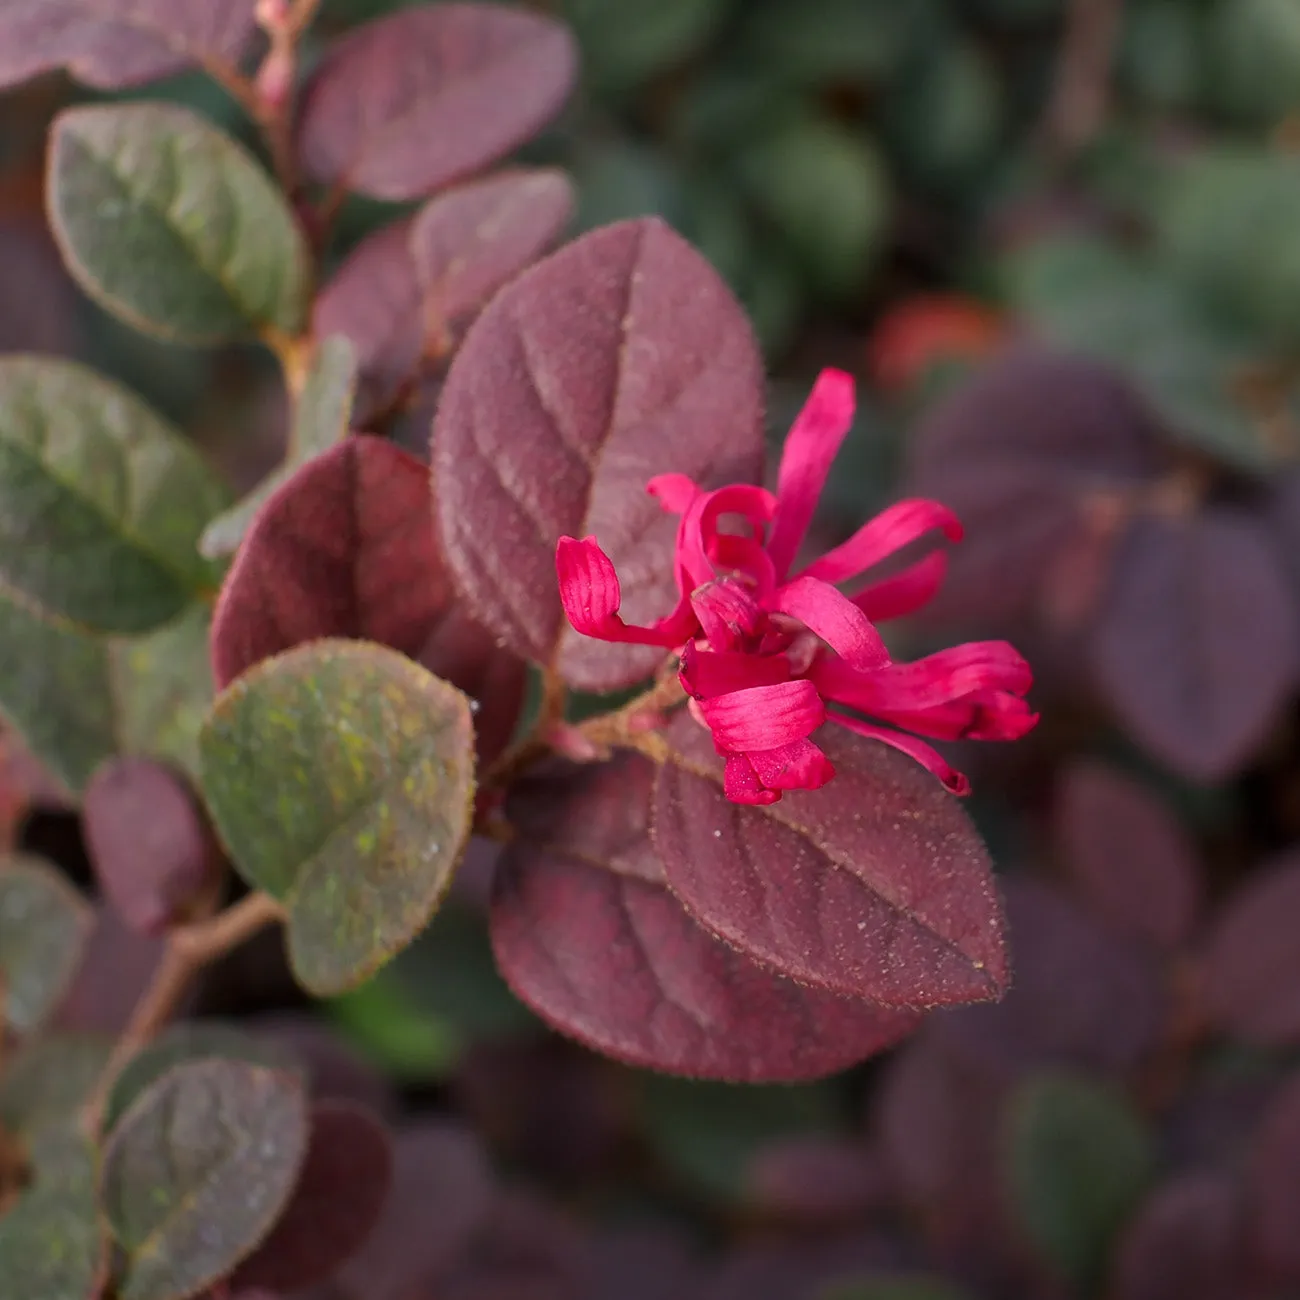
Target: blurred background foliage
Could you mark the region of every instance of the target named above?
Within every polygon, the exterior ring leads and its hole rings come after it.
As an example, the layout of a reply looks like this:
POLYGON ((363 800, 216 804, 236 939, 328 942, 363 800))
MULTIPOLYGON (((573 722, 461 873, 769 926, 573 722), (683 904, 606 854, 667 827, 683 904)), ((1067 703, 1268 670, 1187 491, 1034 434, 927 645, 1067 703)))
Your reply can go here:
MULTIPOLYGON (((573 25, 584 56, 579 92, 559 122, 523 156, 570 169, 581 192, 576 231, 638 214, 659 213, 707 253, 747 306, 769 359, 773 437, 785 428, 820 367, 839 364, 860 376, 860 414, 829 486, 824 530, 837 538, 898 491, 907 434, 956 380, 1009 339, 1030 333, 1112 365, 1135 385, 1179 450, 1214 467, 1217 498, 1235 500, 1286 474, 1300 446, 1300 0, 552 0, 537 4, 573 25)), ((849 1128, 858 1084, 750 1091, 742 1107, 727 1089, 643 1078, 555 1043, 506 991, 491 961, 481 911, 488 865, 471 861, 432 930, 376 980, 329 1008, 349 1038, 416 1098, 451 1099, 509 1160, 563 1179, 598 1172, 609 1203, 636 1202, 662 1189, 625 1178, 628 1142, 653 1145, 668 1176, 706 1205, 727 1204, 775 1133, 820 1157, 814 1135, 849 1128)), ((0 349, 72 354, 124 380, 188 430, 239 488, 251 485, 278 460, 286 414, 273 361, 253 347, 198 352, 145 339, 106 317, 70 284, 46 232, 42 193, 45 128, 58 107, 92 95, 55 76, 0 99, 0 349)), ((1236 784, 1209 791, 1173 774, 1091 713, 1089 700, 1067 702, 1032 741, 986 761, 972 809, 1002 864, 1043 851, 1040 823, 1057 761, 1088 751, 1138 771, 1209 848, 1208 869, 1218 883, 1300 835, 1300 782, 1293 738, 1276 740, 1236 784)), ((208 1012, 281 1009, 297 999, 273 947, 258 943, 231 958, 203 997, 208 1012)), ((196 73, 131 94, 182 100, 251 142, 248 125, 222 91, 196 73)), ((325 0, 308 57, 332 34, 402 6, 394 0, 325 0)), ((402 209, 352 198, 344 209, 329 264, 402 209)), ((29 820, 26 845, 76 861, 55 813, 29 820)), ((1105 1102, 1066 1093, 1034 1104, 1088 1110, 1079 1132, 1113 1123, 1105 1102)), ((1249 1051, 1225 1050, 1213 1069, 1236 1080, 1265 1069, 1249 1051)), ((844 1174, 870 1203, 874 1184, 856 1165, 844 1174)), ((1016 1176, 1038 1197, 1031 1158, 1016 1176)), ((1051 689, 1052 658, 1034 662, 1051 689)), ((1053 392, 1033 398, 1050 416, 1053 392)), ((1129 1159, 1143 1180, 1145 1154, 1129 1159)))

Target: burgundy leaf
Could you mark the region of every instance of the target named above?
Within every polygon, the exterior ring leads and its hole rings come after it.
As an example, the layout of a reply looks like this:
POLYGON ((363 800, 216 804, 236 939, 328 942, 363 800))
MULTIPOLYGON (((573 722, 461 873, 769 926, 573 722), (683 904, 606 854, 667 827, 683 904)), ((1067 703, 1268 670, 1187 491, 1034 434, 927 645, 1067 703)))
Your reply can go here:
POLYGON ((658 773, 654 801, 654 840, 671 889, 694 918, 735 949, 805 985, 890 1006, 937 1006, 997 998, 1008 981, 1001 915, 986 849, 961 808, 923 768, 890 748, 839 728, 827 727, 817 739, 836 768, 835 780, 821 790, 792 792, 766 808, 732 804, 722 792, 722 769, 707 732, 683 712, 664 733, 673 751, 658 773))
MULTIPOLYGON (((886 1011, 797 986, 710 937, 690 919, 667 890, 650 854, 636 842, 646 840, 651 769, 646 759, 626 753, 588 783, 588 772, 552 779, 566 812, 547 836, 532 822, 504 855, 498 874, 492 913, 492 939, 499 967, 516 994, 556 1028, 624 1062, 678 1074, 751 1082, 811 1079, 838 1071, 897 1041, 915 1026, 916 1016, 886 1011), (619 831, 611 802, 627 821, 619 831)), ((522 794, 529 804, 544 798, 540 780, 522 794)))
POLYGON ((236 63, 256 30, 254 18, 255 0, 203 0, 199 3, 176 0, 6 0, 0 7, 0 86, 13 85, 39 73, 63 66, 82 83, 102 89, 124 88, 168 76, 193 63, 215 60, 236 63))
POLYGON ((390 405, 417 371, 425 342, 421 292, 409 243, 414 217, 406 217, 376 230, 357 245, 321 289, 313 304, 312 333, 319 339, 342 334, 353 344, 358 368, 358 388, 353 411, 353 422, 364 427, 375 413, 390 405))
POLYGON ((96 771, 84 794, 83 829, 90 858, 104 896, 131 928, 150 934, 161 933, 169 925, 183 919, 219 879, 224 860, 207 820, 185 780, 169 767, 144 757, 123 757, 110 760, 96 771))
POLYGON ((786 1138, 767 1147, 754 1160, 747 1171, 749 1199, 754 1205, 782 1219, 798 1224, 821 1225, 858 1222, 889 1203, 889 1189, 886 1172, 878 1157, 860 1145, 841 1138, 812 1134, 786 1138))
POLYGON ((237 1268, 233 1285, 286 1291, 309 1287, 330 1276, 362 1247, 378 1220, 390 1191, 393 1161, 389 1137, 383 1126, 365 1110, 343 1102, 318 1103, 312 1111, 308 1151, 292 1197, 268 1238, 237 1268))
POLYGON ((1291 855, 1252 876, 1217 917, 1204 954, 1205 992, 1210 1012, 1221 1026, 1243 1041, 1262 1046, 1282 1046, 1300 1041, 1300 888, 1300 856, 1291 855))
POLYGON ((1248 1228, 1251 1254, 1271 1273, 1295 1282, 1300 1280, 1300 1184, 1300 1074, 1293 1074, 1272 1100, 1259 1125, 1248 1156, 1245 1176, 1249 1203, 1248 1228))
POLYGON ((1294 602, 1285 575, 1260 523, 1243 513, 1214 509, 1198 516, 1142 519, 1132 528, 1123 546, 1087 650, 1098 685, 1134 739, 1173 770, 1194 780, 1215 781, 1234 774, 1259 747, 1296 682, 1300 656, 1294 602))
POLYGON ((581 1300, 682 1300, 695 1295, 700 1269, 696 1256, 685 1236, 669 1229, 637 1226, 610 1230, 590 1243, 586 1263, 586 1284, 581 1300))
POLYGON ((430 318, 448 327, 460 325, 481 309, 495 292, 544 253, 568 223, 574 206, 573 186, 563 172, 553 169, 505 171, 434 197, 419 213, 411 232, 411 249, 424 297, 427 330, 430 318))
POLYGON ((153 978, 165 949, 164 940, 128 929, 115 908, 104 906, 97 909, 95 928, 91 934, 80 969, 56 1016, 58 1028, 118 1034, 124 1029, 133 1010, 153 978))
POLYGON ((652 670, 663 651, 595 642, 572 631, 562 615, 555 570, 555 546, 560 535, 595 535, 620 572, 624 617, 637 624, 667 614, 677 599, 672 561, 676 524, 644 490, 652 475, 685 473, 707 486, 758 478, 762 454, 762 365, 750 326, 730 291, 705 260, 658 219, 645 218, 598 229, 536 265, 499 293, 470 329, 448 375, 434 427, 435 488, 447 559, 483 622, 517 653, 555 666, 570 684, 586 690, 609 690, 636 681, 652 670))
POLYGON ((472 1241, 492 1212, 493 1196, 491 1176, 483 1150, 473 1135, 452 1124, 426 1120, 399 1133, 394 1140, 392 1188, 377 1226, 361 1250, 337 1275, 336 1288, 350 1300, 411 1300, 445 1272, 472 1241))
POLYGON ((1216 1173, 1193 1173, 1178 1177, 1155 1190, 1125 1230, 1118 1246, 1111 1292, 1115 1300, 1238 1300, 1243 1220, 1240 1192, 1233 1182, 1216 1173))
POLYGON ((552 20, 523 10, 487 3, 448 3, 413 7, 362 26, 336 43, 316 70, 304 92, 298 131, 299 162, 312 179, 393 201, 416 199, 488 164, 527 140, 559 111, 576 72, 576 49, 567 29, 552 20))
POLYGON ((1165 1007, 1158 964, 1147 946, 1106 929, 1046 883, 1031 879, 1012 879, 1004 887, 1015 978, 1005 999, 997 1005, 963 1008, 935 1018, 933 1030, 954 1052, 1008 1078, 1036 1067, 1051 1065, 1110 1073, 1128 1070, 1155 1044, 1161 1028, 1165 1007))
POLYGON ((490 635, 463 612, 441 560, 430 515, 428 470, 419 461, 381 439, 356 435, 306 464, 272 495, 257 516, 226 579, 214 615, 211 640, 214 673, 220 688, 261 660, 312 639, 339 636, 380 642, 405 654, 481 701, 476 719, 480 756, 492 757, 509 739, 522 699, 524 668, 516 658, 497 649, 490 635))
POLYGON ((1161 464, 1154 420, 1134 392, 1110 369, 1089 361, 1026 348, 1003 355, 928 414, 910 445, 909 489, 940 500, 957 512, 967 530, 965 540, 952 551, 949 576, 933 608, 934 614, 987 626, 1012 619, 1054 597, 1050 580, 1058 563, 1077 573, 1082 562, 1105 576, 1114 539, 1107 517, 1096 509, 1114 489, 1152 478, 1161 464))
POLYGON ((878 1236, 867 1235, 823 1242, 819 1241, 784 1244, 753 1244, 738 1250, 725 1260, 698 1295, 698 1300, 852 1300, 857 1285, 862 1286, 865 1278, 877 1278, 882 1269, 892 1271, 900 1262, 897 1249, 878 1236))
POLYGON ((1056 810, 1056 834, 1080 890, 1101 916, 1117 927, 1168 949, 1188 940, 1201 912, 1202 879, 1194 847, 1175 816, 1138 782, 1096 763, 1080 762, 1066 773, 1060 788, 1056 810))

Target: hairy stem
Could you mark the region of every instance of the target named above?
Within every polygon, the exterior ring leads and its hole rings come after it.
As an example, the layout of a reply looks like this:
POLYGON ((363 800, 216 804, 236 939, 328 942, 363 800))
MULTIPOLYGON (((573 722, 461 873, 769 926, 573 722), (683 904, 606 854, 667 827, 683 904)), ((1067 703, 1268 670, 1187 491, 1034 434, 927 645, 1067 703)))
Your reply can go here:
POLYGON ((111 1087, 125 1065, 157 1035, 171 1019, 195 976, 204 968, 271 923, 284 919, 283 905, 265 893, 255 892, 213 917, 177 927, 168 933, 166 948, 151 981, 134 1008, 84 1109, 83 1120, 87 1132, 97 1134, 111 1087))

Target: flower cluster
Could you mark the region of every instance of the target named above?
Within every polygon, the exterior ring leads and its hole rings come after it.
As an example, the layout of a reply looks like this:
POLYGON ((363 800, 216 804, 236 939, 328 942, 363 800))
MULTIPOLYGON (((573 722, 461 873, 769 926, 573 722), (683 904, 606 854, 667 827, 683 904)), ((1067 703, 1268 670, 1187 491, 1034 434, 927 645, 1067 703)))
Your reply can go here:
POLYGON ((1032 682, 1029 666, 1010 644, 999 641, 967 643, 907 664, 893 662, 874 624, 915 611, 935 594, 944 576, 947 556, 938 550, 892 576, 863 584, 861 574, 936 528, 954 542, 962 536, 960 523, 946 507, 928 500, 905 500, 883 511, 848 540, 790 575, 830 467, 853 418, 854 380, 842 371, 823 371, 786 441, 776 493, 740 483, 705 492, 684 475, 660 475, 647 486, 666 511, 680 515, 675 564, 680 600, 671 614, 648 627, 628 626, 618 614, 622 594, 614 566, 593 537, 559 539, 556 569, 564 608, 575 630, 597 639, 663 646, 680 654, 680 679, 695 718, 708 728, 725 765, 725 792, 735 803, 772 804, 787 790, 820 788, 834 776, 833 766, 811 737, 827 720, 896 747, 926 765, 952 793, 966 794, 970 784, 921 738, 1009 740, 1023 736, 1038 721, 1023 699, 1032 682))

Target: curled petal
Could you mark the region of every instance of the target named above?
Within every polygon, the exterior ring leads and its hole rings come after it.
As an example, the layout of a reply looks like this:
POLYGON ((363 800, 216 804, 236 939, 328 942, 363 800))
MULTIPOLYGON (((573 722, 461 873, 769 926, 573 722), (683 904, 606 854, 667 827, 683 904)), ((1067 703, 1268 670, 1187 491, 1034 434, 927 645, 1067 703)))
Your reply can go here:
POLYGON ((669 473, 652 477, 647 484, 647 491, 658 500, 661 507, 667 513, 684 515, 694 502, 703 492, 694 481, 684 474, 669 473))
POLYGON ((727 757, 724 772, 724 794, 730 802, 748 805, 769 805, 778 801, 782 797, 779 791, 765 788, 745 755, 738 754, 727 757))
POLYGON ((760 656, 737 651, 718 651, 700 648, 692 641, 683 650, 679 678, 686 692, 695 699, 708 699, 757 686, 774 685, 790 680, 791 674, 789 662, 783 655, 760 656))
POLYGON ((850 666, 822 656, 809 673, 825 696, 876 716, 922 712, 989 691, 1003 692, 1022 697, 1032 685, 1032 672, 1028 664, 1008 642, 999 641, 963 643, 908 664, 891 664, 875 672, 854 672, 850 666))
POLYGON ((683 599, 673 614, 649 627, 626 625, 617 613, 621 603, 621 588, 613 563, 591 536, 580 540, 565 536, 558 540, 556 554, 556 570, 562 604, 569 622, 579 633, 605 641, 673 647, 680 645, 698 631, 698 624, 688 601, 683 599))
POLYGON ((698 702, 699 712, 712 733, 716 750, 725 755, 773 749, 807 737, 825 721, 825 707, 813 684, 805 679, 773 685, 753 687, 698 702))
POLYGON ((770 790, 820 789, 835 776, 834 766, 816 744, 807 738, 771 750, 750 752, 747 756, 754 771, 764 787, 770 790))
POLYGON ((938 593, 946 576, 948 561, 947 553, 939 549, 893 576, 872 584, 853 596, 853 602, 875 623, 883 622, 910 614, 923 607, 938 593))
POLYGON ((787 435, 779 471, 777 495, 778 504, 768 549, 779 578, 787 574, 806 533, 832 463, 852 422, 855 404, 854 379, 845 372, 828 368, 821 372, 807 401, 787 435))
POLYGON ((691 606, 712 649, 720 650, 740 648, 753 637, 763 616, 762 610, 750 594, 735 581, 721 580, 704 584, 690 595, 691 606))
POLYGON ((923 741, 913 736, 834 713, 830 713, 827 720, 840 724, 862 736, 880 741, 908 755, 936 776, 949 792, 962 797, 970 793, 970 781, 961 773, 952 768, 934 749, 923 741))
POLYGON ((880 669, 889 664, 888 650, 872 623, 858 606, 829 584, 805 576, 796 579, 780 588, 768 602, 768 607, 796 619, 823 640, 852 668, 865 672, 880 669))
POLYGON ((775 570, 762 542, 754 538, 720 533, 713 538, 709 547, 709 557, 715 570, 721 574, 743 576, 751 586, 757 598, 763 601, 777 586, 775 570))
POLYGON ((890 710, 884 715, 891 723, 924 736, 952 740, 1008 741, 1020 739, 1037 725, 1039 717, 1023 699, 1003 691, 986 691, 918 712, 890 710))
POLYGON ((819 558, 802 571, 802 575, 834 583, 843 582, 865 571, 897 551, 937 528, 951 541, 961 541, 963 529, 955 514, 940 503, 922 499, 909 499, 894 504, 873 518, 846 541, 819 558))
POLYGON ((745 519, 749 526, 751 537, 762 544, 764 532, 776 509, 776 499, 765 489, 752 485, 734 484, 697 496, 684 516, 678 532, 678 565, 688 575, 690 586, 700 586, 715 576, 712 551, 719 538, 729 535, 718 532, 718 523, 724 515, 736 515, 745 519))

